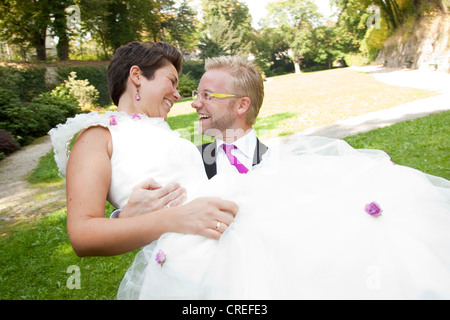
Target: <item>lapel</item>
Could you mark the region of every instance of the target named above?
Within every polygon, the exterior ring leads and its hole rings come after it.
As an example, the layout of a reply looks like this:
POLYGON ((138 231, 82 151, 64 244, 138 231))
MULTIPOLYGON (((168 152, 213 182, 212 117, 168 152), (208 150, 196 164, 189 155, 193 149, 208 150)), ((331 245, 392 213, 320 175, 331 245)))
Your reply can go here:
POLYGON ((215 142, 205 144, 198 146, 197 147, 201 153, 202 156, 205 169, 208 179, 210 179, 217 174, 216 159, 216 141, 213 141, 215 142))
MULTIPOLYGON (((210 179, 217 174, 216 157, 216 141, 201 145, 197 147, 201 153, 203 160, 206 173, 209 179, 210 179)), ((255 150, 253 162, 253 166, 254 166, 260 163, 264 154, 268 149, 268 147, 259 141, 257 137, 257 142, 255 150)))
POLYGON ((259 141, 258 137, 257 139, 257 142, 255 152, 254 154, 253 165, 254 166, 260 163, 264 154, 268 149, 268 147, 259 141))

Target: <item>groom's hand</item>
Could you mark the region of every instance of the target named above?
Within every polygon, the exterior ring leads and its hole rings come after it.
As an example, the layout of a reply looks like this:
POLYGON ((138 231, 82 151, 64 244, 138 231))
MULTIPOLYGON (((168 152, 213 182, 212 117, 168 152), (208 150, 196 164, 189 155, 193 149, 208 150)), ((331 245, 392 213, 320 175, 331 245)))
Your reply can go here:
POLYGON ((149 178, 138 185, 134 188, 127 204, 121 211, 120 216, 122 218, 137 216, 158 210, 167 207, 175 207, 181 205, 186 199, 186 190, 178 183, 171 183, 163 187, 157 183, 154 179, 149 178))
POLYGON ((220 198, 208 197, 197 198, 182 206, 173 209, 170 214, 166 214, 168 218, 173 217, 171 227, 175 232, 200 235, 208 238, 218 240, 233 221, 239 209, 238 205, 232 201, 224 200, 220 198))

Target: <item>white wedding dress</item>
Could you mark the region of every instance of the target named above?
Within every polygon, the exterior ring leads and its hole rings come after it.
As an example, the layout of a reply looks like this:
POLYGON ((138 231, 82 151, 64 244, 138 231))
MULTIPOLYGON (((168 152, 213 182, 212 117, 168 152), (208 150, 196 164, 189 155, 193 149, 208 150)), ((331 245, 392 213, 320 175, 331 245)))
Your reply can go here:
POLYGON ((50 131, 57 163, 63 174, 67 160, 66 144, 74 134, 84 128, 99 125, 109 128, 113 140, 112 179, 108 200, 116 207, 124 207, 134 185, 151 176, 162 185, 176 180, 187 188, 189 200, 202 196, 216 196, 236 202, 240 208, 235 220, 218 241, 193 235, 168 233, 141 249, 121 283, 118 294, 118 299, 450 299, 450 184, 447 180, 431 176, 410 168, 393 164, 384 152, 373 150, 355 150, 342 140, 297 135, 287 140, 276 139, 267 142, 269 148, 261 163, 246 175, 218 175, 207 181, 199 151, 193 144, 172 131, 163 119, 113 113, 80 115, 50 131), (375 202, 381 207, 381 215, 377 217, 366 212, 366 205, 375 202), (165 256, 164 264, 159 259, 161 254, 165 256))

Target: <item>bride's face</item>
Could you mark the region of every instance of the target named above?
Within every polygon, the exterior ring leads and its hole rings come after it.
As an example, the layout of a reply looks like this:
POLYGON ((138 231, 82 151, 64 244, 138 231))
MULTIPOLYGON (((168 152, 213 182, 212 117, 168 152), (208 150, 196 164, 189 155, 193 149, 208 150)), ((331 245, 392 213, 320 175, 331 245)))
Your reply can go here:
POLYGON ((171 63, 155 71, 153 78, 149 79, 142 77, 142 80, 140 88, 140 92, 142 107, 145 108, 146 114, 151 117, 162 117, 167 120, 167 115, 175 102, 181 99, 181 97, 177 90, 178 84, 178 74, 176 69, 171 63))

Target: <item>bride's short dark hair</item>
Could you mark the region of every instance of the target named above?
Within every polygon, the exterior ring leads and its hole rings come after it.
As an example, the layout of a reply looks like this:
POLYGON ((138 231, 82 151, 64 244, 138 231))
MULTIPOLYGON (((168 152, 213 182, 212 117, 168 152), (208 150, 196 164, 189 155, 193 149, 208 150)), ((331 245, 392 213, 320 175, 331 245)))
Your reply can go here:
POLYGON ((138 66, 141 70, 147 79, 151 79, 154 75, 155 71, 165 66, 170 63, 175 67, 179 75, 181 74, 183 57, 180 51, 172 45, 161 42, 139 42, 135 41, 127 44, 117 49, 109 64, 107 77, 109 94, 114 104, 118 105, 120 97, 125 91, 129 72, 132 66, 138 66))

